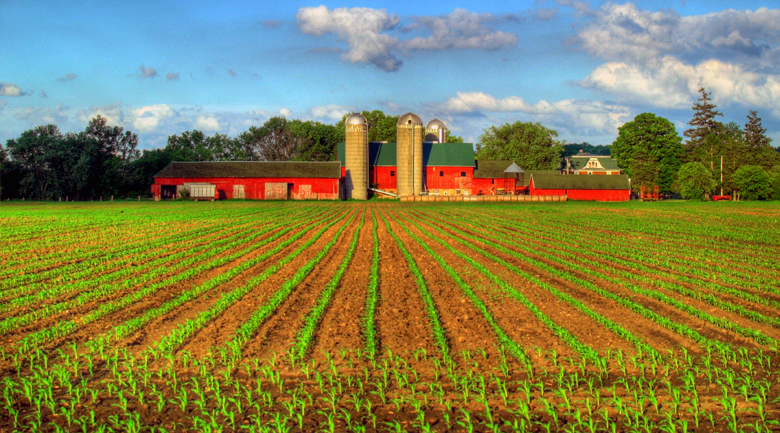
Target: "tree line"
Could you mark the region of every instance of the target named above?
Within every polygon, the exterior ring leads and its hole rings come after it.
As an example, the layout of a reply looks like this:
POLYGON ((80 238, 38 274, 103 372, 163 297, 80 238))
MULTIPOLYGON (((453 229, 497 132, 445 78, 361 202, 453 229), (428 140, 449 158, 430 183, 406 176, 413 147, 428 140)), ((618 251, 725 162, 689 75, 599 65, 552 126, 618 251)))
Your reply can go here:
MULTIPOLYGON (((99 116, 92 119, 83 132, 62 134, 55 125, 37 126, 0 146, 0 198, 5 199, 25 198, 39 200, 55 200, 67 197, 71 200, 86 200, 112 196, 119 198, 149 195, 154 175, 173 161, 328 161, 337 159, 337 144, 345 140, 345 116, 334 125, 281 117, 270 118, 261 126, 253 126, 234 137, 216 133, 210 137, 197 129, 169 136, 165 148, 138 150, 138 135, 117 126, 109 126, 106 119, 99 116)), ((525 170, 553 170, 563 167, 563 158, 580 152, 614 157, 631 179, 632 188, 637 192, 643 186, 650 188, 657 185, 664 194, 678 193, 690 198, 702 198, 705 194, 738 192, 746 198, 780 198, 780 153, 773 147, 755 111, 750 112, 744 128, 734 122, 723 124, 709 94, 702 88, 700 97, 693 106, 694 115, 683 135, 689 139, 685 144, 670 121, 651 113, 643 113, 621 127, 617 139, 610 145, 568 144, 558 138, 558 132, 535 122, 517 122, 485 128, 476 145, 475 158, 513 160, 525 170), (723 161, 723 181, 720 177, 721 156, 723 161)), ((396 141, 396 125, 399 117, 374 110, 361 113, 367 118, 369 141, 396 141)), ((463 142, 462 136, 448 135, 447 142, 463 142)))
POLYGON ((756 111, 749 111, 744 127, 733 121, 724 124, 717 119, 723 115, 712 102, 711 95, 705 88, 700 88, 698 101, 691 107, 694 112, 688 128, 682 134, 688 139, 685 143, 669 120, 651 113, 643 113, 619 128, 619 135, 611 147, 611 154, 631 179, 632 188, 637 191, 643 186, 649 188, 657 186, 663 194, 679 193, 685 198, 702 199, 707 195, 734 194, 750 199, 780 198, 780 150, 771 146, 771 139, 767 136, 756 111))

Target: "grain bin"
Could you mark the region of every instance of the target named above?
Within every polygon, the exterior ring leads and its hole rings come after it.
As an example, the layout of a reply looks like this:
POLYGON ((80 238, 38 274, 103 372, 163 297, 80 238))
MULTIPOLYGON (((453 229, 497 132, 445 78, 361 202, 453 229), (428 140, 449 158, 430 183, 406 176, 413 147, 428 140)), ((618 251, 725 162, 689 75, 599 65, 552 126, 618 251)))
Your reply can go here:
POLYGON ((447 129, 446 123, 439 119, 435 119, 428 122, 425 128, 425 141, 429 142, 446 143, 448 130, 447 129))
POLYGON ((423 154, 423 142, 424 128, 421 118, 415 114, 411 113, 407 113, 399 117, 397 124, 397 185, 398 195, 402 196, 407 195, 419 195, 422 190, 423 154))
POLYGON ((368 196, 368 126, 367 121, 363 115, 359 113, 354 113, 347 118, 345 124, 345 132, 346 136, 345 145, 345 193, 346 199, 367 200, 368 196))

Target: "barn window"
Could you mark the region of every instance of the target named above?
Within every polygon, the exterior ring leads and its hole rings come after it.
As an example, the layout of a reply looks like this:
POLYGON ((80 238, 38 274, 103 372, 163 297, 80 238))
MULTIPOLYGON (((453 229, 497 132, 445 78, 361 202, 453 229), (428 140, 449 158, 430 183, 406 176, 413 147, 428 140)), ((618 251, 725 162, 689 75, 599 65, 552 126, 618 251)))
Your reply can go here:
POLYGON ((443 171, 439 171, 439 177, 443 177, 444 176, 444 172, 443 171))
POLYGON ((494 184, 495 184, 495 179, 491 179, 491 183, 494 184))
POLYGON ((392 171, 390 171, 390 176, 393 177, 395 176, 395 171, 390 170, 392 171))
POLYGON ((462 171, 460 175, 461 177, 465 177, 466 176, 466 172, 464 171, 462 171))

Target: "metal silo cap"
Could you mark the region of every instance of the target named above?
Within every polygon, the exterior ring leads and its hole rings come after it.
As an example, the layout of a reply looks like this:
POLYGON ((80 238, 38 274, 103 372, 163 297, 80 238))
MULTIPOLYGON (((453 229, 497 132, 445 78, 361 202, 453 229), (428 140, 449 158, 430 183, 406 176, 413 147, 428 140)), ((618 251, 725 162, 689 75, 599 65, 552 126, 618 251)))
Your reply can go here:
POLYGON ((396 126, 406 125, 409 124, 417 126, 422 126, 423 122, 419 116, 413 113, 407 113, 401 116, 400 116, 396 126))
POLYGON ((429 121, 426 126, 426 129, 447 129, 447 126, 445 122, 439 119, 436 119, 429 121))
POLYGON ((367 125, 367 121, 366 119, 362 114, 358 113, 353 113, 346 119, 345 124, 346 125, 367 125))
POLYGON ((504 169, 504 173, 524 173, 524 172, 515 162, 511 162, 513 163, 505 170, 504 169))

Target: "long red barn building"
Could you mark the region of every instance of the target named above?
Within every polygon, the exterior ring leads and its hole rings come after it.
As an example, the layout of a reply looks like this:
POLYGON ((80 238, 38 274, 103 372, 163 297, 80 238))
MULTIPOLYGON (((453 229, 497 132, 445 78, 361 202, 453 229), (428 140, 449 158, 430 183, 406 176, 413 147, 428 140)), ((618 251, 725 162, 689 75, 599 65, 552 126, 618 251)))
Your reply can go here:
POLYGON ((154 176, 155 184, 151 187, 156 200, 178 198, 184 190, 189 194, 189 185, 194 184, 215 184, 215 199, 280 199, 284 200, 295 199, 334 200, 339 199, 342 186, 341 165, 338 161, 328 162, 296 162, 173 162, 154 176))

